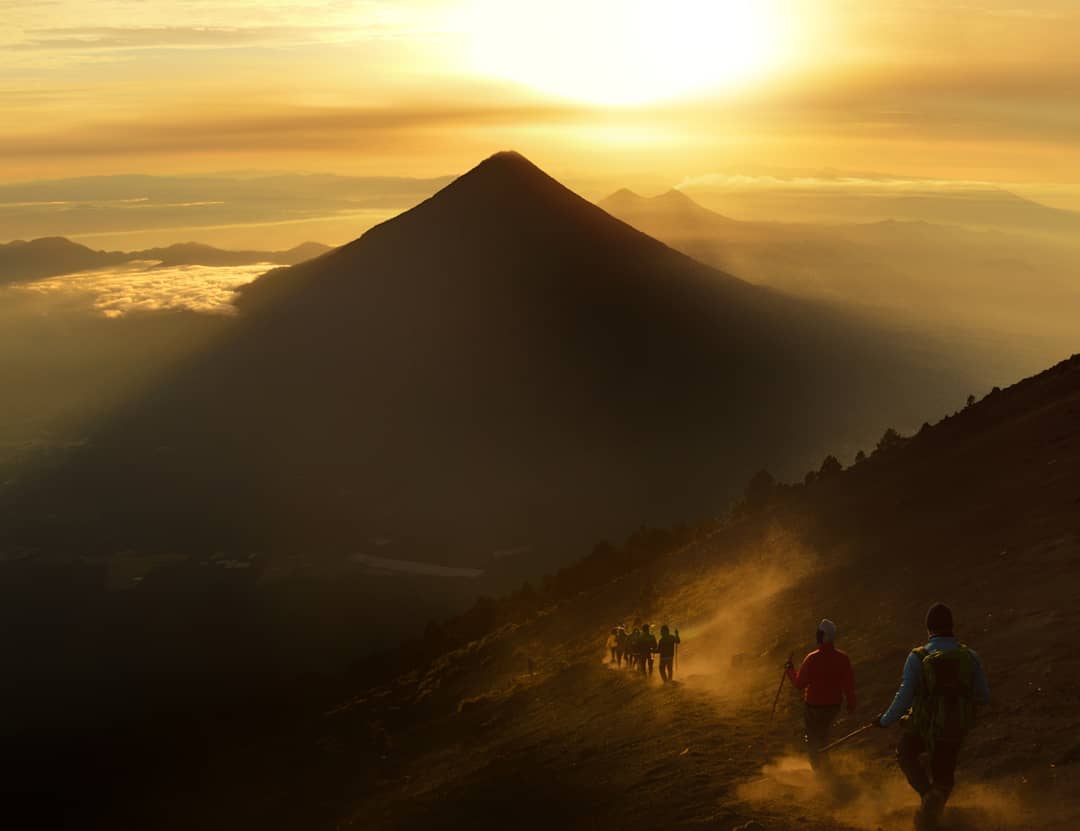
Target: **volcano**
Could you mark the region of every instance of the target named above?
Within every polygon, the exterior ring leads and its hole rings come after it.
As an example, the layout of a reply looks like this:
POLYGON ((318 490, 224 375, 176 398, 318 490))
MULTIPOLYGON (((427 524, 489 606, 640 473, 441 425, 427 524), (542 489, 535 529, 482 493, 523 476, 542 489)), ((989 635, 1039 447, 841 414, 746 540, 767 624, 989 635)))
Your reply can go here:
POLYGON ((749 284, 688 258, 579 197, 514 152, 494 155, 420 205, 316 260, 270 272, 241 292, 238 317, 225 338, 167 376, 95 430, 56 476, 43 476, 20 490, 5 533, 22 545, 85 550, 177 551, 209 546, 229 551, 302 550, 340 554, 371 538, 423 540, 445 564, 470 565, 495 548, 528 545, 545 552, 534 570, 580 554, 580 546, 639 525, 710 515, 736 494, 758 466, 813 465, 828 451, 872 441, 894 419, 912 424, 943 410, 967 381, 944 362, 934 366, 924 343, 909 345, 837 310, 749 284))

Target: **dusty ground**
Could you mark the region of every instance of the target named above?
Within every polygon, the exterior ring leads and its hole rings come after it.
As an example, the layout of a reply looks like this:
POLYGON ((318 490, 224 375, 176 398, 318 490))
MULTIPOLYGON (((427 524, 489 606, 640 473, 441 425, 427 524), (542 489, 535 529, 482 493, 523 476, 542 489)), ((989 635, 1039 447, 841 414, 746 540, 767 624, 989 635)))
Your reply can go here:
MULTIPOLYGON (((839 778, 827 788, 814 779, 799 751, 801 705, 790 689, 784 692, 771 730, 768 717, 785 656, 811 650, 816 621, 827 615, 840 624, 839 644, 853 659, 860 701, 857 712, 836 726, 835 736, 869 720, 890 702, 908 649, 922 640, 925 609, 939 598, 955 607, 960 637, 980 651, 995 699, 969 737, 944 826, 955 831, 1080 828, 1080 603, 1080 358, 1043 375, 991 397, 923 433, 890 457, 875 458, 835 477, 788 493, 782 502, 630 575, 478 641, 387 687, 362 691, 282 737, 253 744, 248 754, 227 762, 239 775, 226 808, 216 802, 212 819, 195 802, 174 813, 175 827, 201 826, 377 829, 573 828, 590 829, 733 829, 753 820, 766 829, 906 829, 917 803, 891 758, 899 729, 870 731, 835 754, 839 778), (610 626, 638 618, 679 625, 683 637, 676 683, 668 686, 606 665, 603 644, 610 626), (387 759, 374 752, 372 728, 384 724, 392 746, 387 759)), ((212 792, 228 772, 210 768, 205 793, 212 792)))

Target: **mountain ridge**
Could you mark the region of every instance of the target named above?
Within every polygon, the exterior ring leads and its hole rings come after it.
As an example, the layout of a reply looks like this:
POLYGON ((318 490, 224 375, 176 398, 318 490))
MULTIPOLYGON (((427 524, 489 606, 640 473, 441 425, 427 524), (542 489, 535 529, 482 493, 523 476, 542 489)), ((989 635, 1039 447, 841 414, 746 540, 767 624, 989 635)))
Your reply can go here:
POLYGON ((0 285, 27 282, 144 260, 155 260, 164 266, 189 265, 221 266, 254 264, 262 262, 290 265, 325 254, 333 249, 320 243, 306 242, 283 251, 233 251, 195 242, 189 242, 129 252, 95 250, 65 237, 43 237, 27 241, 18 239, 0 246, 0 285))

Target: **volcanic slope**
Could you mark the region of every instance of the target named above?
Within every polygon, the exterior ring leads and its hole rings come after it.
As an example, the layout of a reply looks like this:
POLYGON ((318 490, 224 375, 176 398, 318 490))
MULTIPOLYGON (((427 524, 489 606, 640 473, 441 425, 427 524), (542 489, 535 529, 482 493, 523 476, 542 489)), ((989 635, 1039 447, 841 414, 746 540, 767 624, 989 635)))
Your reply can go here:
POLYGON ((943 412, 979 382, 926 341, 908 342, 822 304, 795 300, 702 265, 632 228, 577 196, 514 152, 493 156, 417 207, 312 262, 270 272, 243 293, 231 335, 149 390, 94 433, 61 473, 19 489, 4 530, 17 544, 39 549, 173 551, 209 546, 228 551, 346 552, 371 538, 427 540, 448 565, 481 565, 489 551, 529 545, 536 553, 529 567, 536 574, 604 536, 621 535, 641 522, 662 523, 711 514, 764 462, 787 474, 817 462, 827 449, 851 453, 880 434, 889 421, 914 426, 927 414, 943 412))
POLYGON ((1080 355, 1056 367, 987 398, 846 470, 794 487, 779 487, 703 538, 644 567, 492 630, 489 635, 387 683, 358 687, 349 698, 300 724, 273 725, 251 747, 206 766, 200 800, 174 812, 175 827, 323 827, 366 829, 733 829, 755 820, 766 830, 910 829, 915 800, 891 758, 898 730, 874 730, 833 754, 840 781, 829 790, 816 784, 799 752, 801 704, 788 687, 770 732, 769 711, 785 657, 811 650, 816 621, 827 615, 839 624, 839 644, 853 659, 860 704, 835 727, 834 736, 868 721, 891 701, 907 651, 924 638, 923 615, 933 600, 946 599, 956 611, 958 634, 981 653, 994 698, 969 736, 944 827, 956 831, 1076 828, 1080 818, 1080 716, 1077 585, 1080 574, 1080 355), (683 641, 674 685, 609 666, 603 643, 612 624, 640 619, 679 625, 683 641))

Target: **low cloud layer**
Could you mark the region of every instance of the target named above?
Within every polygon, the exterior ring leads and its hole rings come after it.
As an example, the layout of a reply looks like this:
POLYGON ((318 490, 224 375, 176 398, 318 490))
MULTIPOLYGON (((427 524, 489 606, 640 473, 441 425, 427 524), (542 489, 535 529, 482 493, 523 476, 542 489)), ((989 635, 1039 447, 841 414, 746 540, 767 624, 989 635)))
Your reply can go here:
POLYGON ((118 267, 53 278, 19 286, 15 290, 50 295, 61 295, 73 298, 85 297, 95 310, 107 317, 116 318, 135 312, 190 311, 208 314, 233 314, 235 310, 232 301, 237 288, 252 281, 275 266, 264 264, 224 267, 194 266, 158 267, 151 263, 139 263, 118 267))

